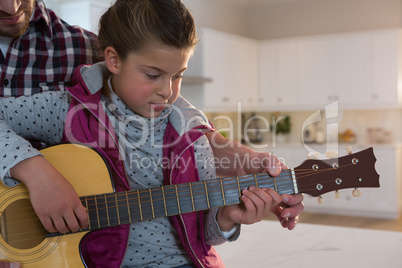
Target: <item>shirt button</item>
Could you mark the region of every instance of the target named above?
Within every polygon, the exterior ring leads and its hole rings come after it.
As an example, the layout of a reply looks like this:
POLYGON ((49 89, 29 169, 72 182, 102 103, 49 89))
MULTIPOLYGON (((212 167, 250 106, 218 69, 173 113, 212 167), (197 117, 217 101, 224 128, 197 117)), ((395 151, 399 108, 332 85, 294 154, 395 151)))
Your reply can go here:
POLYGON ((3 83, 5 87, 6 86, 9 84, 9 80, 7 79, 5 79, 3 83))

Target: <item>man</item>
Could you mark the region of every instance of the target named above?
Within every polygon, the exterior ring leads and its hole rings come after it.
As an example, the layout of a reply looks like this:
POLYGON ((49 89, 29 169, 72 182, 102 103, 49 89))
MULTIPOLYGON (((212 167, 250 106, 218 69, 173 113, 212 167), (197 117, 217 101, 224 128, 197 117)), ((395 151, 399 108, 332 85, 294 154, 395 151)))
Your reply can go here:
MULTIPOLYGON (((71 76, 75 68, 81 64, 91 64, 97 60, 98 54, 94 49, 95 35, 78 27, 72 27, 61 20, 51 11, 46 9, 44 3, 40 0, 0 0, 0 65, 1 69, 0 84, 0 97, 29 95, 48 90, 62 90, 70 84, 71 76)), ((7 186, 14 186, 17 182, 10 177, 23 177, 26 184, 37 182, 35 188, 49 183, 56 184, 58 188, 63 188, 68 198, 60 199, 56 192, 49 188, 49 195, 45 197, 31 194, 30 198, 34 208, 42 223, 49 232, 58 232, 76 231, 87 224, 87 215, 71 185, 49 164, 45 170, 36 170, 39 161, 46 161, 30 144, 16 134, 11 136, 9 140, 4 139, 6 133, 10 137, 8 126, 0 120, 0 148, 12 143, 18 144, 19 149, 13 160, 8 162, 2 160, 0 168, 0 177, 7 186)), ((284 167, 275 157, 264 153, 257 153, 246 147, 225 139, 219 133, 215 132, 207 135, 216 158, 229 160, 230 166, 217 165, 217 174, 222 177, 240 175, 262 171, 253 167, 240 167, 233 156, 237 155, 239 160, 246 157, 265 161, 259 166, 267 168, 271 175, 277 176, 284 167)), ((297 222, 299 214, 303 211, 302 194, 292 196, 284 196, 282 205, 274 212, 284 228, 293 229, 297 222)), ((196 109, 186 102, 182 100, 183 107, 178 107, 184 111, 192 111, 196 109)))

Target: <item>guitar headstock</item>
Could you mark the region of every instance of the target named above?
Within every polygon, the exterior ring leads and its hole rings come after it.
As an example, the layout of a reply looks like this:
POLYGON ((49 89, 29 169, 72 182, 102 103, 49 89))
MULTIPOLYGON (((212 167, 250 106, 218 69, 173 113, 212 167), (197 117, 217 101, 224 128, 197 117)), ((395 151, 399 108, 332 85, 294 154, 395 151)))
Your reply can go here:
POLYGON ((369 148, 360 152, 337 158, 322 160, 316 160, 310 159, 305 161, 299 166, 294 169, 297 181, 298 189, 300 193, 305 193, 310 195, 316 197, 328 192, 349 188, 376 187, 380 187, 379 182, 379 175, 375 169, 375 165, 376 159, 374 155, 373 148, 369 148))

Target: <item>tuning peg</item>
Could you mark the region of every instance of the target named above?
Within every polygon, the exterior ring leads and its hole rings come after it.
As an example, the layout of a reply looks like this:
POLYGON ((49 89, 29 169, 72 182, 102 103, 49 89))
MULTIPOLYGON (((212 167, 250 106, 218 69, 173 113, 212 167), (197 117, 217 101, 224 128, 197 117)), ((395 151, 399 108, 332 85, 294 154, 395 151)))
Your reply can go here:
POLYGON ((318 196, 317 199, 318 204, 322 204, 323 202, 323 197, 322 196, 318 196))
POLYGON ((354 197, 360 197, 361 195, 361 193, 359 189, 357 188, 355 188, 355 191, 354 189, 352 193, 354 197))
POLYGON ((307 154, 307 158, 310 159, 311 159, 315 160, 319 158, 319 153, 317 152, 310 152, 307 154))
POLYGON ((346 149, 347 154, 350 155, 352 154, 352 146, 347 146, 346 149))
POLYGON ((336 190, 335 193, 335 197, 336 199, 340 199, 340 194, 339 190, 336 190))
POLYGON ((334 151, 329 151, 326 153, 326 157, 329 159, 332 159, 338 157, 338 152, 334 151))

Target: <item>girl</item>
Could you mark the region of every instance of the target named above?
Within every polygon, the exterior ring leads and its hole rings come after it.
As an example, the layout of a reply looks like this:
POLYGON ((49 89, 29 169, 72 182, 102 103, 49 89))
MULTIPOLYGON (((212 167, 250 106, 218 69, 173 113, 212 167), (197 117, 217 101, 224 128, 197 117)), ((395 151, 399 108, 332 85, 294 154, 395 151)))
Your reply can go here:
MULTIPOLYGON (((172 106, 180 92, 181 79, 197 41, 193 18, 180 0, 117 0, 100 19, 99 46, 104 53, 104 62, 90 66, 81 66, 75 70, 73 80, 74 86, 65 92, 48 92, 28 97, 1 99, 0 104, 2 110, 0 114, 13 130, 26 138, 39 139, 49 144, 64 142, 82 143, 92 146, 107 160, 113 175, 113 183, 116 191, 157 187, 166 184, 173 184, 215 178, 215 171, 212 164, 213 155, 204 132, 213 130, 204 114, 184 115, 172 106)), ((281 200, 280 196, 270 189, 251 188, 243 191, 243 204, 167 218, 162 218, 110 228, 90 233, 81 242, 81 252, 87 267, 223 267, 222 261, 212 246, 238 239, 241 223, 252 223, 262 220, 281 200)), ((74 231, 88 226, 87 214, 71 186, 56 171, 47 178, 38 178, 26 180, 22 173, 28 173, 35 178, 35 172, 21 167, 11 171, 12 177, 25 183, 29 190, 33 207, 47 230, 61 232, 74 231), (44 212, 52 206, 51 198, 66 199, 71 210, 60 216, 46 217, 44 212)), ((11 177, 3 181, 9 186, 15 182, 11 177)), ((13 156, 6 152, 6 161, 14 161, 13 156)), ((37 156, 38 166, 43 164, 41 156, 37 156)))

